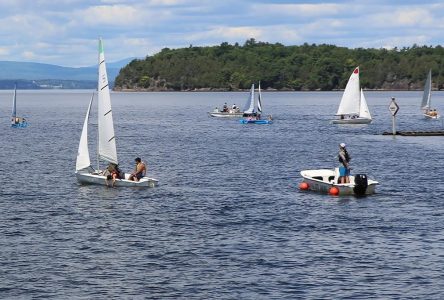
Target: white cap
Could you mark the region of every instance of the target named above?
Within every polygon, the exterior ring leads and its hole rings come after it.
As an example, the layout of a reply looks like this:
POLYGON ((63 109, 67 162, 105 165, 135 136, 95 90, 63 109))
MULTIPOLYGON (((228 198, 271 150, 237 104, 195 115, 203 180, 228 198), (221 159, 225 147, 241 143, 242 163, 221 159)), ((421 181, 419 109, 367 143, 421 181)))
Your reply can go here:
POLYGON ((340 143, 340 147, 345 148, 346 146, 346 144, 344 143, 340 143))

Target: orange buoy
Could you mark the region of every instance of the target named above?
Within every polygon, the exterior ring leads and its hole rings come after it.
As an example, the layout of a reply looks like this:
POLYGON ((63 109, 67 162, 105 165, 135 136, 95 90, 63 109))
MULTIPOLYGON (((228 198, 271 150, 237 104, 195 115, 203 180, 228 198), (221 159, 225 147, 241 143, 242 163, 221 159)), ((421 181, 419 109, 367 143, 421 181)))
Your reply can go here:
POLYGON ((308 190, 309 188, 309 184, 306 182, 302 182, 299 184, 299 188, 302 190, 308 190))
POLYGON ((339 194, 339 189, 336 187, 334 186, 329 189, 329 194, 333 196, 338 196, 339 194))

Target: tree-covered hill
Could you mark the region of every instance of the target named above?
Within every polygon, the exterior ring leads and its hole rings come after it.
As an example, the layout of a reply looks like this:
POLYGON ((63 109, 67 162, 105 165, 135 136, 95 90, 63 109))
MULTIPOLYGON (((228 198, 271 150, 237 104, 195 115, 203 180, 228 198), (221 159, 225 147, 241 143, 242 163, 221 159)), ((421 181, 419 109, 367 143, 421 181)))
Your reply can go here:
POLYGON ((231 90, 248 89, 252 83, 261 82, 262 89, 291 90, 328 90, 343 89, 351 73, 356 66, 360 67, 361 86, 365 89, 422 89, 428 69, 432 69, 433 87, 441 90, 444 86, 444 75, 441 71, 444 64, 444 48, 440 46, 433 47, 412 45, 412 47, 392 50, 382 49, 351 49, 329 45, 317 45, 285 46, 279 43, 273 44, 260 42, 250 39, 243 45, 223 43, 219 46, 205 47, 192 47, 177 49, 164 48, 161 52, 142 60, 134 60, 121 70, 115 81, 115 89, 157 90, 231 90))

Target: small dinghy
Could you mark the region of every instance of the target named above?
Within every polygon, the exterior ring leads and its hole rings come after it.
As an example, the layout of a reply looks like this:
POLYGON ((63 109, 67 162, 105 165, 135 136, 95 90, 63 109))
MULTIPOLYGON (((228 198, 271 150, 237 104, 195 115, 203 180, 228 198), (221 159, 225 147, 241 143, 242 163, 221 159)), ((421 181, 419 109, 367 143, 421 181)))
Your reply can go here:
POLYGON ((362 89, 360 89, 359 74, 359 67, 356 67, 350 77, 345 89, 336 115, 340 118, 332 120, 332 124, 368 124, 372 122, 372 118, 362 89))
POLYGON ((425 84, 424 89, 423 96, 421 104, 421 108, 423 115, 425 119, 436 119, 440 118, 440 116, 436 109, 432 109, 431 102, 431 93, 432 85, 431 70, 429 70, 425 84))
MULTIPOLYGON (((98 153, 98 158, 104 161, 118 165, 116 143, 111 105, 111 101, 103 47, 101 38, 99 42, 98 89, 98 145, 97 149, 98 153)), ((105 170, 100 170, 99 166, 95 170, 91 165, 88 146, 88 122, 93 100, 92 96, 87 111, 80 139, 76 163, 76 176, 79 183, 86 184, 109 185, 105 170)), ((132 186, 151 188, 158 185, 158 180, 150 177, 144 176, 138 181, 129 180, 130 174, 123 174, 126 176, 116 180, 114 186, 121 187, 134 187, 132 186)))
POLYGON ((19 117, 17 116, 16 107, 16 85, 14 89, 13 100, 12 114, 11 123, 11 127, 16 128, 25 128, 29 125, 24 117, 19 117))
POLYGON ((252 84, 250 92, 250 99, 244 112, 243 117, 240 121, 241 124, 272 124, 272 118, 270 114, 267 118, 268 119, 263 119, 261 118, 262 112, 262 98, 261 93, 260 84, 259 82, 258 91, 258 96, 257 101, 256 103, 255 99, 254 90, 255 92, 254 84, 252 84))
POLYGON ((308 170, 304 170, 299 173, 303 176, 303 181, 299 186, 301 190, 308 190, 335 195, 350 195, 361 196, 375 194, 376 185, 380 184, 377 181, 367 178, 367 175, 363 174, 349 175, 350 183, 345 183, 343 184, 339 183, 339 168, 335 168, 334 170, 328 169, 308 170))

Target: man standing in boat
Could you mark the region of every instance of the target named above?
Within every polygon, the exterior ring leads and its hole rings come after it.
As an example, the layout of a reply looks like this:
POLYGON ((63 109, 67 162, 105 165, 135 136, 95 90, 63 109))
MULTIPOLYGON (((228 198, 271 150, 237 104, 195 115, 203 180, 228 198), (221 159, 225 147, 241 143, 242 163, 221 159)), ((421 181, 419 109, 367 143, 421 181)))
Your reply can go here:
POLYGON ((339 144, 340 148, 338 155, 339 162, 343 163, 342 164, 342 165, 339 169, 339 180, 341 184, 348 183, 350 183, 349 177, 350 173, 350 169, 349 164, 351 158, 346 149, 346 147, 345 143, 341 143, 340 146, 339 144))

